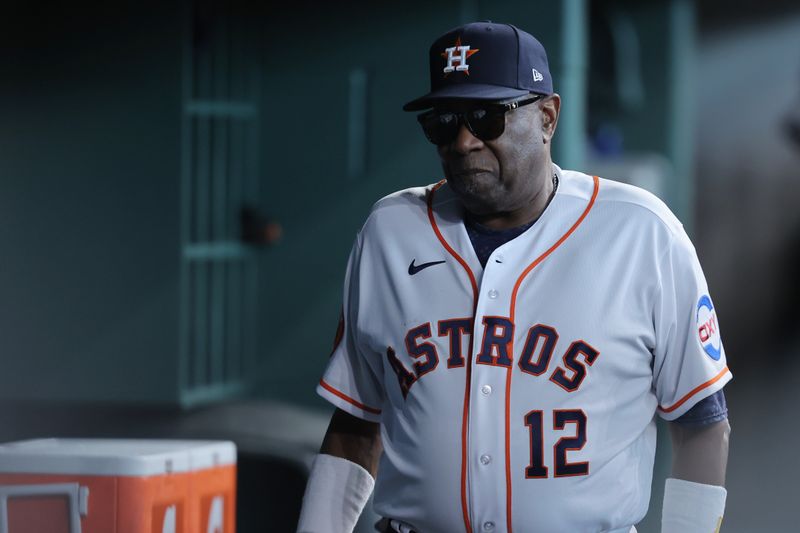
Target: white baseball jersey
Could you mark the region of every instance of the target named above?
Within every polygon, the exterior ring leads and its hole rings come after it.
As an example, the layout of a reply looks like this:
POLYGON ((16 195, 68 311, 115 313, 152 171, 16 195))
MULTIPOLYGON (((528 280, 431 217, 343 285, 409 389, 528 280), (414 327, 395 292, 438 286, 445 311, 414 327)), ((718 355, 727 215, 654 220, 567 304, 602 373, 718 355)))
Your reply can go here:
POLYGON ((422 532, 573 532, 626 531, 643 518, 648 507, 656 439, 655 414, 672 421, 731 380, 713 305, 694 249, 680 223, 661 201, 639 188, 556 168, 560 182, 555 195, 537 222, 524 233, 496 249, 482 268, 464 226, 462 206, 445 183, 398 192, 377 202, 358 235, 349 260, 345 282, 342 335, 317 390, 319 394, 353 416, 380 423, 384 452, 380 461, 374 499, 376 513, 405 522, 422 532))

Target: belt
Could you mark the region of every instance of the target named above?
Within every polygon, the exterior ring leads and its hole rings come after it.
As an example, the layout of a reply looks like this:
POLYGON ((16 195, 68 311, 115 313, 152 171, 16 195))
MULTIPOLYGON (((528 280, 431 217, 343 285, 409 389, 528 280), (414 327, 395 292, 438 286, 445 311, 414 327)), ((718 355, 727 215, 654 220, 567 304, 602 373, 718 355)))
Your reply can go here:
MULTIPOLYGON (((384 518, 375 525, 377 531, 381 533, 420 533, 407 524, 394 519, 384 518)), ((607 530, 601 533, 638 533, 634 526, 627 527, 611 530, 607 530)))
POLYGON ((411 526, 405 523, 395 519, 384 518, 375 524, 375 529, 381 533, 421 533, 411 526))

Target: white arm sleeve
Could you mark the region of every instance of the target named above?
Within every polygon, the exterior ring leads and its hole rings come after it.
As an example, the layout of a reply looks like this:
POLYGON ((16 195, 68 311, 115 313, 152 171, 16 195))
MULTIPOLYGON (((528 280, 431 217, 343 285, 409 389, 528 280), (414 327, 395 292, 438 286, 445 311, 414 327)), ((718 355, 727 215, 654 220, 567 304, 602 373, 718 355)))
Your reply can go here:
POLYGON ((297 529, 297 533, 352 533, 360 515, 373 490, 374 480, 367 470, 357 464, 342 458, 325 454, 320 454, 314 459, 304 495, 302 507, 297 529))
POLYGON ((662 514, 662 533, 718 533, 723 517, 727 493, 726 489, 719 486, 703 484, 672 478, 666 480, 662 514))

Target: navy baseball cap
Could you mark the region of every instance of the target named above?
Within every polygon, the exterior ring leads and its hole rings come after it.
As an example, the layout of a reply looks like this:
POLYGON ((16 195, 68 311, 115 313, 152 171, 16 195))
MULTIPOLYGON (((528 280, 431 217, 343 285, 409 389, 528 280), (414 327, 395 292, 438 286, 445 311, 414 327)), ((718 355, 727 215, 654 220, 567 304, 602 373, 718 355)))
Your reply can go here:
POLYGON ((549 95, 553 93, 552 80, 544 47, 535 37, 512 25, 487 22, 470 23, 450 30, 435 41, 429 50, 431 92, 404 105, 404 111, 416 111, 433 107, 438 100, 455 98, 497 100, 519 97, 531 93, 549 95))

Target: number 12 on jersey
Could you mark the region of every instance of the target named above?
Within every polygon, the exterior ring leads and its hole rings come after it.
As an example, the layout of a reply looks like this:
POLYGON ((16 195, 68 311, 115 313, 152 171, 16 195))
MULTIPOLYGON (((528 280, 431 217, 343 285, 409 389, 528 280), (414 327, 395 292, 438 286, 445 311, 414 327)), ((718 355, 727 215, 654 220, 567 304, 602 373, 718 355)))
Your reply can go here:
MULTIPOLYGON (((554 477, 561 477, 587 475, 589 471, 589 462, 579 462, 571 463, 567 461, 567 452, 581 450, 586 442, 586 432, 587 418, 583 410, 553 410, 553 430, 565 430, 567 424, 575 424, 575 436, 566 436, 559 439, 553 446, 554 477)), ((544 423, 543 410, 533 410, 524 415, 525 425, 529 428, 531 459, 530 465, 525 469, 525 477, 530 479, 541 478, 547 478, 549 469, 544 463, 544 423)))

